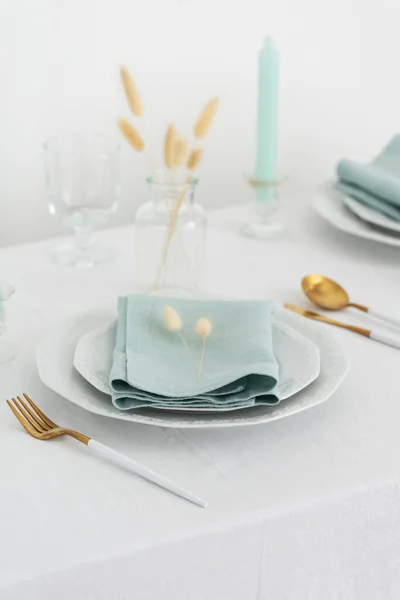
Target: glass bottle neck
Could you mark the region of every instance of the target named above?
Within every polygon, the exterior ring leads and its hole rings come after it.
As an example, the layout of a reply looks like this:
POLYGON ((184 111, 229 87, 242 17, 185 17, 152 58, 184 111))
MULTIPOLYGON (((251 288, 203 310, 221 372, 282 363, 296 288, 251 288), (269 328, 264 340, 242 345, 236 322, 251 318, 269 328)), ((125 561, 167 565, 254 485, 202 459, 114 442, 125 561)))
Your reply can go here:
POLYGON ((175 207, 178 205, 192 205, 194 202, 195 192, 197 185, 197 180, 192 179, 192 180, 181 183, 163 183, 156 181, 149 177, 147 180, 149 187, 152 200, 156 203, 162 203, 169 207, 175 207))

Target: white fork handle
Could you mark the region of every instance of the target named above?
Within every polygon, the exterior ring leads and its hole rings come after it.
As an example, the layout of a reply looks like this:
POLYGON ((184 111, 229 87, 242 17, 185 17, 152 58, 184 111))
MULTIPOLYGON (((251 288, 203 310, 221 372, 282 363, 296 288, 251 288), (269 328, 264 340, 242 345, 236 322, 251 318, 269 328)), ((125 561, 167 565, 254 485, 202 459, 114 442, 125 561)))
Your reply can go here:
POLYGON ((396 327, 400 327, 400 319, 397 319, 384 314, 374 309, 370 308, 368 308, 368 314, 372 316, 388 323, 396 327))
POLYGON ((185 490, 166 478, 162 476, 138 462, 92 439, 88 443, 88 447, 95 451, 95 453, 108 460, 130 471, 183 498, 201 507, 206 508, 207 502, 190 492, 185 490))
POLYGON ((375 331, 371 331, 369 337, 374 340, 384 344, 387 345, 400 349, 400 336, 398 339, 394 339, 394 338, 383 333, 375 331))

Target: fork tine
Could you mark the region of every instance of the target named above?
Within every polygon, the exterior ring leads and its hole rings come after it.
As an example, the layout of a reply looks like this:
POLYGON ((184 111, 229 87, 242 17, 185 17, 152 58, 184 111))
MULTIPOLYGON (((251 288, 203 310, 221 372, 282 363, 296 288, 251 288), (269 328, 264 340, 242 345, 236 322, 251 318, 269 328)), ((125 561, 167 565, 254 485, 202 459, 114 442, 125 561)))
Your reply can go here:
POLYGON ((32 411, 29 407, 22 399, 19 395, 17 398, 26 411, 32 418, 37 424, 40 428, 44 429, 44 431, 48 431, 50 428, 45 422, 41 420, 39 416, 32 411))
POLYGON ((33 420, 20 403, 14 398, 12 398, 14 405, 19 411, 28 423, 39 433, 43 433, 47 430, 45 430, 33 420))
POLYGON ((50 420, 38 407, 25 392, 23 395, 27 401, 28 401, 32 408, 42 419, 49 427, 59 427, 55 423, 50 420))
POLYGON ((35 437, 39 437, 39 435, 36 430, 33 429, 25 420, 15 408, 9 400, 6 400, 7 403, 9 407, 12 411, 14 415, 18 420, 23 427, 31 436, 35 437))

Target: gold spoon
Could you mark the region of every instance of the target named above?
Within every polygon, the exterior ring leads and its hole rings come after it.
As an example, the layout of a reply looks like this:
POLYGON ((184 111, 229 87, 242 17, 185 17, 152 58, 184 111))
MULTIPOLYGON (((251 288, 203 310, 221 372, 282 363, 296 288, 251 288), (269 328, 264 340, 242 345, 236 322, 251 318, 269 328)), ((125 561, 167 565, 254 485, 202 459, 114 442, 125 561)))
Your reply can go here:
POLYGON ((350 302, 349 296, 345 289, 334 281, 324 276, 316 274, 312 274, 304 277, 302 281, 302 288, 305 294, 313 303, 322 308, 330 310, 340 310, 348 307, 352 307, 371 315, 395 326, 400 327, 400 320, 390 317, 370 308, 370 307, 361 304, 350 302))
POLYGON ((393 347, 400 348, 400 340, 393 339, 384 334, 360 327, 341 322, 302 308, 292 304, 286 303, 283 305, 288 309, 304 317, 325 323, 348 330, 363 336, 368 337, 374 340, 393 347))

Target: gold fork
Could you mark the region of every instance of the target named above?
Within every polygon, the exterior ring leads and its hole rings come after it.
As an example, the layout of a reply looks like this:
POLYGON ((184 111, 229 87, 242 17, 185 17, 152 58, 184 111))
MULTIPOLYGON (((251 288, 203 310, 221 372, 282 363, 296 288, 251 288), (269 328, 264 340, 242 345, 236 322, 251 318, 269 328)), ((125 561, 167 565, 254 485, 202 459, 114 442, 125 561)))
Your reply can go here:
POLYGON ((25 392, 23 396, 26 402, 19 396, 12 398, 12 402, 8 400, 6 402, 19 422, 30 435, 39 440, 48 440, 63 435, 69 435, 92 449, 103 458, 110 460, 114 463, 127 469, 134 473, 179 496, 195 504, 204 508, 207 506, 207 502, 202 499, 178 486, 171 481, 155 472, 144 465, 118 452, 85 435, 70 429, 59 427, 44 414, 25 392))
POLYGON ((38 439, 44 440, 48 440, 61 435, 68 435, 87 445, 88 445, 91 438, 73 430, 62 428, 57 425, 48 418, 37 406, 25 392, 23 396, 29 404, 31 408, 24 402, 20 396, 12 399, 13 405, 8 399, 6 402, 20 423, 30 435, 38 439))

